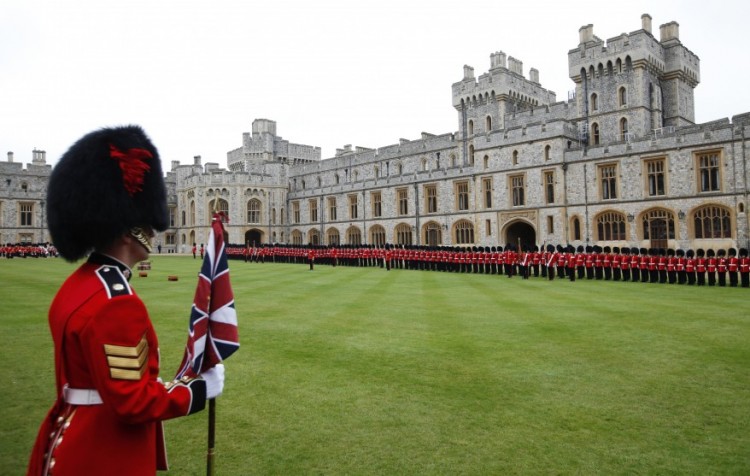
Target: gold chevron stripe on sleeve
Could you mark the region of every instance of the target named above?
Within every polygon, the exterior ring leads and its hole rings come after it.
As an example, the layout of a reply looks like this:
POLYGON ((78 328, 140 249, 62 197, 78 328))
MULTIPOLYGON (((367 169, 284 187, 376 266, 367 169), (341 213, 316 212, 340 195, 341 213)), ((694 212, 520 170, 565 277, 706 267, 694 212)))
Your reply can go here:
POLYGON ((139 380, 146 371, 148 356, 148 344, 145 334, 135 347, 112 345, 104 345, 105 352, 110 370, 110 374, 113 379, 130 380, 139 380))

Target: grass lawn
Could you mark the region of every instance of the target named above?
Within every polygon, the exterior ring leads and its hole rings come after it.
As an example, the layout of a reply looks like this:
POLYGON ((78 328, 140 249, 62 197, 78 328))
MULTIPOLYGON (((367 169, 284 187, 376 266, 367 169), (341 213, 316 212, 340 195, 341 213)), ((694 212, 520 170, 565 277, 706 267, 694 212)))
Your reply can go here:
MULTIPOLYGON (((318 266, 311 273, 305 265, 230 263, 243 347, 227 361, 226 393, 217 400, 216 475, 295 474, 750 474, 750 293, 748 289, 589 281, 507 279, 501 276, 318 266)), ((0 331, 4 341, 0 401, 0 475, 22 475, 38 426, 54 398, 52 345, 46 322, 46 311, 57 288, 75 266, 60 260, 0 260, 0 331)), ((160 340, 163 378, 171 378, 181 359, 199 262, 191 257, 155 256, 149 277, 131 280, 150 311, 160 340), (179 274, 179 282, 167 282, 169 274, 179 274)), ((166 423, 172 475, 205 475, 206 412, 166 423)))

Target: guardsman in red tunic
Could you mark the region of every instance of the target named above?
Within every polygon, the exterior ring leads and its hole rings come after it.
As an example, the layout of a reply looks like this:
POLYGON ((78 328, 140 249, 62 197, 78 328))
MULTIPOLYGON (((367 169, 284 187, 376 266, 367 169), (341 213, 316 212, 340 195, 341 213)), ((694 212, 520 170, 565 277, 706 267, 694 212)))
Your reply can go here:
POLYGON ((740 279, 740 285, 745 288, 750 287, 750 257, 747 248, 739 248, 739 264, 738 264, 740 279))
POLYGON ((737 287, 738 283, 739 260, 737 256, 737 250, 734 248, 730 248, 728 253, 727 266, 727 272, 729 277, 730 287, 737 287))
POLYGON ((676 250, 676 264, 677 284, 684 284, 687 282, 686 267, 686 263, 685 252, 681 249, 676 250))
POLYGON ((676 284, 677 280, 676 266, 678 261, 675 255, 675 250, 670 247, 667 251, 667 278, 669 284, 676 284))
POLYGON ((630 247, 622 247, 621 250, 622 257, 620 263, 621 274, 622 280, 626 282, 630 281, 631 277, 630 268, 630 257, 629 255, 630 251, 630 247))
POLYGON ((613 247, 612 260, 611 264, 612 272, 612 277, 613 281, 620 281, 621 277, 621 262, 623 258, 620 252, 620 247, 613 247))
POLYGON ((604 280, 611 280, 611 266, 612 258, 611 249, 608 245, 603 248, 602 264, 604 275, 604 280))
POLYGON ((203 374, 203 378, 162 383, 159 379, 159 356, 158 341, 146 308, 128 281, 133 265, 148 258, 154 233, 168 228, 166 194, 158 153, 143 131, 137 125, 99 130, 84 136, 65 153, 53 170, 48 183, 47 212, 49 229, 57 249, 67 261, 75 261, 91 253, 87 261, 68 278, 59 290, 49 309, 49 323, 55 351, 56 400, 41 426, 30 460, 27 475, 154 475, 157 469, 166 469, 166 456, 161 421, 190 414, 203 409, 206 399, 219 395, 223 387, 223 366, 203 374))
POLYGON ((718 285, 724 287, 726 286, 727 267, 728 261, 726 256, 726 252, 723 248, 717 251, 717 271, 718 285))
POLYGON ((696 252, 695 269, 697 281, 697 285, 705 285, 706 281, 706 277, 707 261, 705 257, 705 251, 702 249, 698 249, 696 252))
POLYGON ((695 253, 692 249, 688 249, 686 253, 685 270, 688 285, 692 285, 696 284, 697 277, 696 268, 696 262, 695 253))
POLYGON ((718 258, 716 256, 716 252, 712 249, 708 249, 706 253, 707 257, 706 264, 707 280, 709 286, 714 286, 716 283, 718 262, 718 258))

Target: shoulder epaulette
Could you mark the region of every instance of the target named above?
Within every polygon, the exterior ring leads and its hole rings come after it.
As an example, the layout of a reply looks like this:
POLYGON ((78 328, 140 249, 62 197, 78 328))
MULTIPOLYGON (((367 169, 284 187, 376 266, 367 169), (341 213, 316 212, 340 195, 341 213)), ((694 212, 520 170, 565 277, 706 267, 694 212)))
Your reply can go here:
POLYGON ((131 295, 132 291, 126 278, 117 266, 112 266, 104 265, 96 270, 96 273, 103 285, 110 299, 114 297, 125 295, 131 295))

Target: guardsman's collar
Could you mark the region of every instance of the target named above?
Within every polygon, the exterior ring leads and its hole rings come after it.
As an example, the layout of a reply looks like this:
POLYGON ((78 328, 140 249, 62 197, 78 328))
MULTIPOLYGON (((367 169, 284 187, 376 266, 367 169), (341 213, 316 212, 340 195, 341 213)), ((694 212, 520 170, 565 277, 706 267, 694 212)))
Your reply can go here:
POLYGON ((126 278, 129 281, 132 275, 131 269, 125 264, 113 257, 99 253, 94 252, 90 256, 88 260, 89 263, 114 266, 118 267, 122 273, 126 278))

